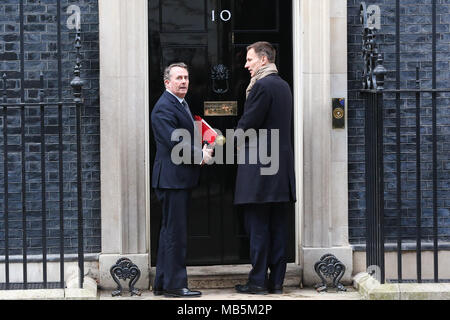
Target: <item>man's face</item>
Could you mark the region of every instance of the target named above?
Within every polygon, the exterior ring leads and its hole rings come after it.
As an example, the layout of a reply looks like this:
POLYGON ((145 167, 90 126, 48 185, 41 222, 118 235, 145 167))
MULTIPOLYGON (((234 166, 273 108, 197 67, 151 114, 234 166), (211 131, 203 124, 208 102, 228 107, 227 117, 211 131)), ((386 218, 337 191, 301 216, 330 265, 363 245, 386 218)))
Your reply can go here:
POLYGON ((258 70, 263 66, 267 64, 267 60, 268 61, 266 56, 259 57, 256 53, 252 47, 249 51, 248 49, 245 67, 249 70, 251 76, 253 77, 258 70))
POLYGON ((184 98, 188 91, 189 83, 189 75, 187 70, 183 68, 179 67, 173 67, 170 72, 169 80, 164 81, 166 88, 170 90, 174 94, 180 98, 184 98))

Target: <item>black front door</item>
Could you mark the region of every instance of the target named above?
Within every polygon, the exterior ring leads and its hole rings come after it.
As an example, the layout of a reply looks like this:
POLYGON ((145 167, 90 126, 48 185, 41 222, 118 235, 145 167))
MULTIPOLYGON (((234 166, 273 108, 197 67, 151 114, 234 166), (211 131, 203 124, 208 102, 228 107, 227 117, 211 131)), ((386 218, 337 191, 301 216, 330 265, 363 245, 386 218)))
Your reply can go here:
MULTIPOLYGON (((150 109, 155 104, 164 89, 162 76, 165 67, 171 63, 182 61, 189 65, 190 77, 189 93, 186 98, 193 114, 201 116, 210 124, 225 134, 226 128, 233 129, 242 115, 245 98, 245 91, 250 79, 248 71, 244 68, 246 56, 246 46, 257 41, 269 41, 277 48, 277 64, 281 76, 292 85, 292 5, 290 0, 149 0, 150 100, 150 109), (205 109, 205 107, 216 105, 219 101, 226 101, 227 109, 205 109), (235 114, 232 106, 237 106, 235 114)), ((188 265, 197 265, 249 263, 249 249, 240 208, 233 205, 234 187, 237 165, 217 165, 202 167, 200 186, 193 190, 188 222, 188 265)), ((152 261, 155 262, 161 217, 161 208, 152 189, 151 196, 151 229, 152 261)), ((292 205, 289 238, 289 261, 294 261, 294 209, 292 205)), ((151 139, 150 151, 152 168, 155 152, 155 144, 150 131, 151 139)))

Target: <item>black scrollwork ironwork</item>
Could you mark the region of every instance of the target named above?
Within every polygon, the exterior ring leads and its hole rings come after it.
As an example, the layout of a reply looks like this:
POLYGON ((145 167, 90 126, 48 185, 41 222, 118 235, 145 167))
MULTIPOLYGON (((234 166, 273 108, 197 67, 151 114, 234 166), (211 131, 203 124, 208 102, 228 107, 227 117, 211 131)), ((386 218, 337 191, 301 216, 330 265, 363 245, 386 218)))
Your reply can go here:
POLYGON ((339 282, 343 276, 345 272, 346 268, 344 264, 340 261, 332 254, 326 254, 321 257, 319 261, 315 263, 314 268, 316 272, 322 281, 323 282, 316 285, 315 284, 315 288, 318 292, 327 291, 328 287, 327 282, 325 278, 333 278, 333 287, 337 288, 338 291, 346 291, 344 285, 339 282))
POLYGON ((217 93, 218 94, 224 94, 228 92, 229 90, 229 70, 226 66, 222 64, 220 64, 213 66, 211 70, 212 88, 213 92, 217 93))
POLYGON ((122 294, 122 287, 118 279, 124 279, 122 280, 130 279, 129 289, 131 296, 136 295, 140 296, 141 292, 133 287, 139 279, 141 273, 139 269, 130 259, 126 258, 120 258, 116 263, 116 264, 111 267, 110 272, 114 281, 115 281, 118 286, 117 290, 112 292, 112 296, 117 296, 122 294))
POLYGON ((363 89, 374 90, 384 90, 384 78, 387 72, 383 65, 383 58, 379 50, 376 38, 375 29, 369 26, 368 19, 369 21, 369 14, 368 14, 366 5, 363 1, 360 6, 360 21, 363 26, 362 39, 362 52, 364 64, 364 68, 362 76, 362 81, 363 89))
POLYGON ((74 101, 78 107, 82 102, 82 91, 84 83, 84 82, 81 78, 81 61, 82 57, 80 52, 81 46, 81 30, 77 29, 75 41, 75 47, 77 51, 76 54, 76 64, 74 70, 74 77, 70 84, 73 89, 74 101))

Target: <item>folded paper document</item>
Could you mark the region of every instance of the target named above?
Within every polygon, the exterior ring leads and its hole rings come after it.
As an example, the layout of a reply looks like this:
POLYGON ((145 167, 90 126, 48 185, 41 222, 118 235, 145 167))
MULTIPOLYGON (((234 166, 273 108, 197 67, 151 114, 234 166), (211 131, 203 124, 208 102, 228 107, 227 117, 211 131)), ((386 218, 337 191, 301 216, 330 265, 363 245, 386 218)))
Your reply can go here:
POLYGON ((203 142, 208 142, 206 143, 210 144, 214 143, 218 135, 216 131, 202 118, 196 115, 195 114, 194 119, 196 123, 203 142), (200 125, 197 124, 202 124, 200 125))

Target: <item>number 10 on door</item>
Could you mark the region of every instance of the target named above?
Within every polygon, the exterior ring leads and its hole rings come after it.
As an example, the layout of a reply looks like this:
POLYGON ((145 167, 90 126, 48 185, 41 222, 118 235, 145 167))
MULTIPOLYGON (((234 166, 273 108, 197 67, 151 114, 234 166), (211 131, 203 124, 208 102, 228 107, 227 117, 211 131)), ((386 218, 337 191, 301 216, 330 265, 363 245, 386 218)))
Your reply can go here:
MULTIPOLYGON (((221 20, 225 22, 229 21, 231 19, 232 15, 231 11, 227 10, 222 10, 219 15, 220 19, 221 20)), ((215 10, 212 10, 211 18, 213 22, 216 21, 216 14, 215 10)))

